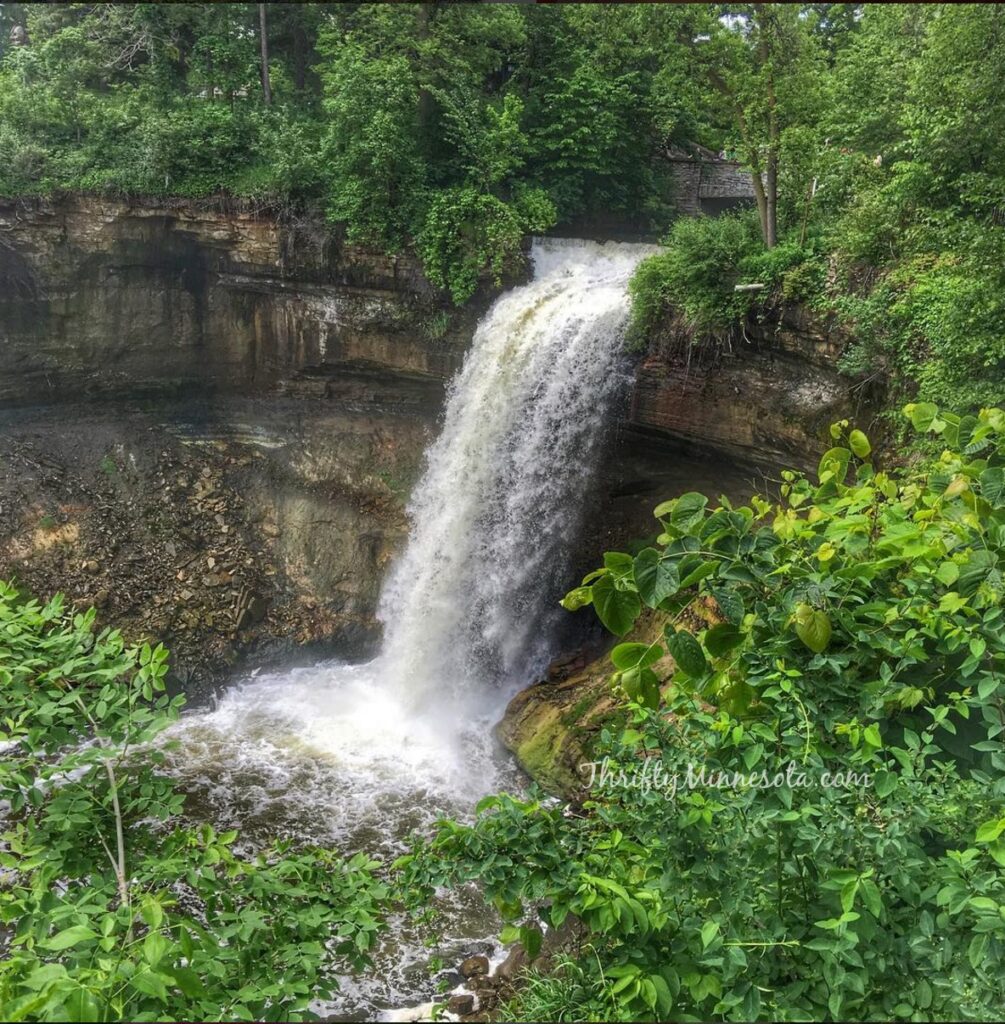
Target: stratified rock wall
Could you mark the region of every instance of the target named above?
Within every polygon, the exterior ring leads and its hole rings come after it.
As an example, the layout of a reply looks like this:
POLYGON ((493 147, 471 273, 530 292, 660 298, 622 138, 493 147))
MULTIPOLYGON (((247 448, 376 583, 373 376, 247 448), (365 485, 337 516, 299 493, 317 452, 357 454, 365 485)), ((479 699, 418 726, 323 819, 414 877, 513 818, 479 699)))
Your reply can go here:
MULTIPOLYGON (((496 292, 487 283, 462 311, 425 279, 415 258, 347 246, 329 225, 283 218, 239 204, 133 201, 67 196, 56 201, 0 202, 0 574, 42 594, 64 589, 72 600, 98 602, 105 621, 170 644, 185 678, 216 679, 236 660, 316 643, 354 651, 380 633, 374 610, 386 566, 407 533, 404 505, 442 407, 443 386, 462 362, 479 316, 496 292)), ((759 464, 812 463, 826 444, 826 425, 850 410, 848 387, 836 373, 837 342, 790 309, 778 323, 750 330, 749 339, 710 368, 699 369, 683 354, 643 358, 612 434, 596 493, 585 496, 590 526, 570 573, 595 564, 603 550, 652 532, 651 507, 690 488, 718 492, 759 464), (681 446, 700 449, 699 462, 682 454, 681 446)))
POLYGON ((318 224, 281 223, 271 216, 186 205, 173 206, 71 197, 60 201, 0 206, 0 401, 36 404, 69 398, 181 392, 266 390, 293 376, 349 365, 370 365, 399 372, 448 377, 461 359, 479 307, 461 312, 448 308, 409 255, 395 257, 340 244, 333 232, 318 224))

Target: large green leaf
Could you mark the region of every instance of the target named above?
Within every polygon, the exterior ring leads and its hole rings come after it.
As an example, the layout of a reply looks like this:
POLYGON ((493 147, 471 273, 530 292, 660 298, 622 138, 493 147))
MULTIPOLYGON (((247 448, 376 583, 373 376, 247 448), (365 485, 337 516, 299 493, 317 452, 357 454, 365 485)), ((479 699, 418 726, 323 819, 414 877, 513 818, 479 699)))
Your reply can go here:
POLYGON ((663 600, 677 592, 680 583, 676 564, 660 556, 660 552, 653 548, 645 548, 634 560, 634 576, 639 595, 649 607, 656 608, 663 600))
POLYGON ((797 607, 795 615, 795 624, 796 632, 802 642, 812 651, 817 654, 821 653, 828 647, 832 633, 832 626, 829 617, 823 612, 805 604, 801 604, 797 607))
POLYGON ((694 636, 686 630, 679 630, 671 633, 668 628, 666 635, 666 641, 668 649, 679 669, 689 676, 696 679, 701 678, 706 672, 708 665, 703 649, 694 636))
POLYGON ((710 628, 706 633, 704 639, 705 646, 713 657, 722 657, 741 643, 745 636, 733 623, 721 623, 710 628))
POLYGON ((40 946, 51 951, 62 951, 83 942, 97 938, 97 934, 92 929, 85 925, 74 925, 62 930, 51 938, 42 942, 40 946))
POLYGON ((867 458, 871 451, 871 445, 866 435, 860 430, 855 429, 849 435, 849 446, 854 454, 860 458, 867 458))
POLYGON ((619 577, 626 575, 632 570, 633 564, 633 560, 631 556, 625 553, 619 552, 605 552, 603 557, 604 565, 614 576, 619 577))
POLYGON ((722 587, 712 587, 711 591, 722 613, 728 621, 737 625, 742 621, 745 609, 742 598, 735 592, 722 587))
POLYGON ((608 630, 618 636, 623 636, 630 630, 641 611, 641 603, 638 596, 634 591, 617 589, 612 577, 608 575, 600 578, 592 586, 593 603, 599 618, 608 630))
POLYGON ((999 466, 985 469, 979 477, 982 496, 995 508, 1005 503, 1005 468, 999 466))
POLYGON ((961 565, 957 589, 959 593, 965 597, 973 595, 981 584, 995 568, 997 560, 996 556, 993 552, 986 550, 976 550, 971 555, 967 563, 961 565))
POLYGON ((683 590, 697 583, 711 575, 717 568, 719 563, 715 561, 703 561, 690 556, 682 562, 682 570, 686 569, 686 573, 680 584, 680 589, 683 590))
POLYGON ((588 586, 581 586, 567 593, 560 603, 566 610, 575 611, 584 606, 592 603, 592 588, 588 586))
POLYGON ((651 669, 642 667, 635 667, 626 671, 621 675, 620 682, 625 691, 631 699, 651 708, 658 708, 660 699, 659 680, 655 673, 651 669))
POLYGON ((663 654, 663 648, 658 644, 648 644, 632 642, 617 645, 611 652, 611 660, 616 667, 623 670, 635 667, 646 667, 656 662, 663 654))
POLYGON ((852 453, 848 448, 836 447, 825 452, 820 461, 818 469, 818 477, 822 481, 825 474, 831 472, 835 483, 844 483, 852 453))
POLYGON ((664 503, 657 507, 654 513, 659 519, 669 526, 682 533, 689 533, 694 526, 703 519, 708 500, 707 497, 697 492, 688 492, 676 499, 664 503))
POLYGON ((924 402, 909 404, 904 410, 910 419, 914 428, 920 432, 926 432, 935 420, 938 413, 938 407, 931 403, 924 402))

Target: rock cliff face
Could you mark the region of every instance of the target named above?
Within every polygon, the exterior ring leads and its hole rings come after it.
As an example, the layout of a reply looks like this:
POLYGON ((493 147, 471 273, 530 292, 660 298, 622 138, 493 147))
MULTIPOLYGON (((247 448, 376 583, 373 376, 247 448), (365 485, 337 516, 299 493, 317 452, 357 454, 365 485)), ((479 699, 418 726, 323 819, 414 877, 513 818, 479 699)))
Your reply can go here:
MULTIPOLYGON (((178 674, 193 686, 219 677, 243 658, 260 659, 314 643, 361 653, 379 632, 374 610, 384 567, 406 533, 404 503, 442 406, 443 386, 462 360, 478 317, 493 296, 488 287, 460 311, 424 279, 417 262, 348 246, 323 224, 286 221, 247 208, 69 198, 54 202, 0 205, 0 575, 17 577, 38 594, 58 589, 101 605, 106 619, 133 634, 162 638, 173 648, 178 674)), ((596 501, 595 529, 583 542, 582 568, 592 567, 601 551, 651 531, 649 511, 659 500, 696 487, 718 492, 721 479, 749 478, 748 462, 805 461, 820 450, 827 423, 848 404, 834 369, 834 346, 794 320, 705 372, 655 357, 643 361, 612 438, 596 501), (678 454, 681 443, 702 449, 698 463, 678 454)))
POLYGON ((838 375, 836 364, 841 351, 841 341, 797 307, 780 310, 773 321, 746 327, 742 341, 720 355, 711 366, 694 365, 680 352, 671 357, 649 356, 638 367, 629 418, 638 428, 708 448, 725 455, 776 465, 815 466, 831 422, 854 413, 869 415, 867 405, 855 410, 848 380, 838 375))
POLYGON ((73 197, 54 204, 0 205, 0 401, 33 403, 88 395, 267 390, 294 376, 349 365, 448 377, 462 355, 479 307, 459 312, 448 309, 409 256, 391 257, 341 244, 333 233, 316 224, 279 223, 275 218, 243 210, 137 204, 73 197))
POLYGON ((177 677, 191 690, 220 678, 243 660, 285 656, 306 645, 362 655, 380 632, 374 613, 384 566, 408 530, 403 505, 442 406, 443 382, 462 360, 478 310, 450 311, 409 260, 353 249, 317 225, 282 224, 253 212, 77 199, 0 208, 0 571, 41 596, 59 588, 80 603, 97 602, 105 621, 170 644, 177 677))

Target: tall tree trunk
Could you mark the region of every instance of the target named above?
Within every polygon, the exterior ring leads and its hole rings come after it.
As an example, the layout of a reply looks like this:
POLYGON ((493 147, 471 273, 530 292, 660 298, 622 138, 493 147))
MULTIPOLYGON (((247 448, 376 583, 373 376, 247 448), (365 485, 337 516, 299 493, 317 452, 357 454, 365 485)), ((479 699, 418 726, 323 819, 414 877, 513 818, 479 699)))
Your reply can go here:
POLYGON ((758 148, 749 131, 748 124, 742 105, 737 101, 735 105, 738 126, 747 151, 747 161, 750 168, 751 180, 757 206, 762 236, 766 247, 773 248, 775 227, 774 212, 775 203, 774 196, 770 189, 772 173, 769 153, 769 169, 767 174, 763 173, 758 148), (769 187, 766 191, 766 179, 769 187))
POLYGON ((757 21, 759 29, 759 47, 762 65, 766 70, 766 82, 768 126, 768 144, 765 179, 765 214, 762 225, 765 245, 770 249, 777 244, 777 184, 780 142, 777 102, 774 80, 774 68, 773 61, 778 32, 778 23, 773 12, 760 6, 757 21))
POLYGON ((764 240, 767 248, 773 248, 777 242, 777 185, 780 143, 780 136, 777 112, 777 103, 773 78, 769 71, 767 87, 768 97, 769 141, 766 165, 766 211, 764 240))
MULTIPOLYGON (((418 5, 417 16, 416 37, 417 43, 415 63, 416 68, 421 71, 422 65, 422 45, 432 33, 432 23, 439 11, 441 0, 425 0, 418 5)), ((427 86, 420 86, 418 101, 418 118, 423 144, 428 144, 429 130, 434 115, 436 104, 433 94, 427 86)))
POLYGON ((774 247, 776 235, 776 189, 770 184, 777 179, 777 161, 772 165, 769 151, 769 170, 765 174, 762 164, 758 145, 752 134, 742 103, 731 90, 721 75, 711 67, 708 73, 713 86, 721 92, 733 106, 737 124, 750 170, 751 180, 757 206, 762 236, 767 248, 774 247), (770 187, 766 191, 766 184, 770 187))
POLYGON ((258 4, 260 31, 261 65, 261 80, 265 105, 270 106, 272 101, 269 68, 268 63, 269 59, 267 33, 267 25, 266 6, 263 2, 258 4))
POLYGON ((293 76, 295 89, 299 92, 303 92, 306 88, 307 74, 308 46, 307 33, 303 23, 303 15, 298 5, 293 11, 294 25, 292 30, 293 44, 293 76))
POLYGON ((777 245, 777 173, 778 161, 776 152, 769 152, 765 177, 765 215, 763 221, 763 231, 765 246, 770 249, 777 245))

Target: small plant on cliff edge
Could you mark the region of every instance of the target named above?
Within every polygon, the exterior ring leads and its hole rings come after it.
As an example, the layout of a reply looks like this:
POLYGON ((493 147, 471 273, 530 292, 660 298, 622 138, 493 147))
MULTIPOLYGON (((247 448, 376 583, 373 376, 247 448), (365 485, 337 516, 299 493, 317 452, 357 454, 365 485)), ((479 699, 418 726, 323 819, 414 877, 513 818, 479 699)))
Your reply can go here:
MULTIPOLYGON (((999 964, 1005 949, 1005 580, 1005 412, 994 408, 964 419, 918 403, 905 411, 916 430, 945 444, 945 453, 924 469, 887 473, 875 467, 866 435, 838 423, 815 480, 786 471, 780 504, 756 498, 740 509, 690 493, 655 509, 663 533, 636 556, 614 552, 564 600, 569 609, 590 605, 620 641, 611 652, 614 692, 622 697, 623 715, 597 736, 577 810, 500 795, 483 800, 474 826, 447 822, 400 865, 419 896, 430 886, 479 879, 489 897, 513 923, 504 939, 578 918, 594 951, 578 965, 607 995, 613 1020, 998 1019, 1005 995, 999 964)), ((551 992, 559 1012, 561 977, 534 993, 551 992)))
POLYGON ((733 292, 741 259, 760 248, 754 219, 743 214, 718 218, 682 218, 675 223, 666 241, 666 249, 640 262, 631 282, 632 316, 630 331, 633 339, 639 339, 656 330, 667 317, 673 316, 686 335, 696 339, 721 336, 735 327, 745 317, 750 301, 749 295, 733 292))
POLYGON ((0 899, 4 959, 0 963, 0 1015, 6 1020, 295 1020, 307 1018, 310 1001, 330 994, 333 959, 360 966, 375 942, 385 890, 372 874, 375 864, 362 854, 346 862, 323 850, 295 851, 284 842, 248 860, 231 849, 237 833, 177 826, 183 799, 159 768, 163 754, 150 743, 176 717, 183 699, 164 695, 167 654, 163 647, 127 647, 117 631, 94 632, 95 611, 70 616, 59 596, 43 606, 22 600, 13 586, 0 582, 0 735, 5 751, 0 767, 0 798, 7 804, 0 856, 5 877, 0 899))

